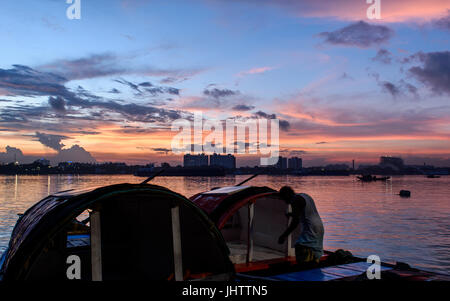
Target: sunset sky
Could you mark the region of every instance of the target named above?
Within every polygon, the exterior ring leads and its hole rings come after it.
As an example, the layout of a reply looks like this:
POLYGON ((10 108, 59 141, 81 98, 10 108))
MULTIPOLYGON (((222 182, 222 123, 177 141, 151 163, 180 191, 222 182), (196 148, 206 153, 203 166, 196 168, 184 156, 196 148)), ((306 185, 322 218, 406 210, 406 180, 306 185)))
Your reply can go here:
MULTIPOLYGON (((195 111, 202 111, 205 119, 248 118, 277 118, 281 120, 280 147, 282 156, 302 156, 306 166, 334 163, 376 163, 380 155, 402 156, 408 164, 431 164, 450 167, 450 0, 381 0, 381 20, 368 20, 366 0, 194 0, 190 1, 132 0, 81 0, 81 20, 69 20, 66 16, 66 0, 26 1, 1 1, 0 28, 0 162, 11 162, 16 154, 23 163, 39 157, 74 161, 92 158, 99 162, 110 161, 144 164, 151 162, 181 163, 180 157, 171 153, 172 121, 181 118, 190 118, 195 111)), ((258 164, 258 157, 238 156, 238 165, 258 164)))

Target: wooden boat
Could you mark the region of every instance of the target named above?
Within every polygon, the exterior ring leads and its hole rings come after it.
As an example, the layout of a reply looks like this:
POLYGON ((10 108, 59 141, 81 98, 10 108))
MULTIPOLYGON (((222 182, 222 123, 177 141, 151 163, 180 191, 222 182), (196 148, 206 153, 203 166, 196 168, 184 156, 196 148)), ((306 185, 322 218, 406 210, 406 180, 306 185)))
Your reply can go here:
POLYGON ((94 189, 76 191, 72 190, 61 192, 47 197, 30 208, 20 217, 13 231, 10 242, 0 261, 0 278, 5 281, 14 280, 67 280, 68 261, 70 256, 78 256, 81 267, 80 280, 127 280, 131 279, 172 280, 194 279, 225 280, 231 279, 235 272, 228 255, 228 249, 220 233, 208 217, 196 206, 183 196, 163 187, 145 184, 120 184, 94 189))
POLYGON ((440 176, 435 175, 431 174, 426 176, 428 177, 426 178, 440 178, 440 176))
MULTIPOLYGON (((278 192, 268 187, 242 186, 233 186, 218 188, 194 195, 189 199, 205 211, 221 232, 230 250, 230 258, 234 265, 236 273, 236 279, 241 280, 301 281, 359 280, 367 279, 366 272, 373 262, 368 263, 367 259, 355 257, 348 252, 341 250, 335 252, 325 251, 318 265, 297 265, 295 257, 294 244, 298 234, 298 229, 288 237, 287 241, 281 245, 277 243, 278 236, 286 229, 289 221, 286 215, 291 209, 284 201, 279 198, 278 192)), ((380 267, 382 279, 423 280, 450 280, 450 276, 417 270, 403 263, 391 264, 382 262, 380 267)))
POLYGON ((357 176, 357 178, 361 181, 365 182, 380 181, 386 181, 390 179, 390 177, 389 176, 381 177, 374 176, 370 175, 364 175, 362 176, 357 176))
POLYGON ((401 197, 405 197, 407 198, 411 197, 411 192, 408 190, 400 190, 399 194, 401 197))

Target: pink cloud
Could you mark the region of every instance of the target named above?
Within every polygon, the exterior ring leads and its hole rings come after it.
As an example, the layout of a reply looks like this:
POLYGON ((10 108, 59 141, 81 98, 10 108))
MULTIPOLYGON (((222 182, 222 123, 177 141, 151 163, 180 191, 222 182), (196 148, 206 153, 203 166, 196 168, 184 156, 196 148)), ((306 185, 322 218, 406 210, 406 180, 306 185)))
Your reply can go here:
MULTIPOLYGON (((416 21, 427 21, 436 18, 445 14, 449 6, 448 0, 406 0, 386 1, 381 0, 381 22, 393 22, 416 21)), ((343 0, 335 1, 329 0, 323 1, 298 1, 304 3, 304 12, 298 9, 297 14, 313 17, 334 17, 338 19, 353 20, 367 20, 367 10, 370 5, 365 1, 343 0)))
POLYGON ((244 71, 241 72, 237 75, 240 76, 250 75, 257 74, 261 74, 274 69, 273 67, 266 66, 264 67, 258 67, 254 68, 244 71))
MULTIPOLYGON (((281 7, 296 15, 304 17, 319 17, 334 18, 344 20, 367 20, 367 10, 371 4, 367 4, 365 0, 266 0, 243 0, 247 3, 253 3, 256 5, 266 4, 281 7)), ((449 7, 449 0, 381 0, 381 22, 388 22, 421 21, 428 21, 445 15, 449 7)), ((233 0, 237 2, 242 0, 233 0)))

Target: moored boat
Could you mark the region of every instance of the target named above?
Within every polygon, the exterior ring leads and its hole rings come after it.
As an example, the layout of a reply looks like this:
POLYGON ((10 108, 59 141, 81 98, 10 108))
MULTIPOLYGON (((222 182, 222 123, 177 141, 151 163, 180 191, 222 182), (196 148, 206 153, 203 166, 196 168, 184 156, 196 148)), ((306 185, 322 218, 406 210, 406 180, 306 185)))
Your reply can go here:
POLYGON ((390 177, 388 176, 380 177, 369 175, 364 175, 360 176, 357 176, 357 178, 361 181, 365 182, 380 181, 386 181, 390 179, 390 177))
POLYGON ((225 280, 231 279, 234 273, 234 269, 229 259, 227 247, 220 233, 207 216, 186 198, 166 188, 154 185, 142 184, 120 184, 110 186, 78 191, 72 190, 51 195, 37 203, 21 215, 12 233, 9 245, 0 262, 0 279, 5 281, 16 280, 65 280, 69 279, 92 280, 175 280, 192 279, 225 280), (77 264, 80 271, 78 275, 71 263, 77 264))
MULTIPOLYGON (((190 199, 207 213, 221 232, 230 250, 230 258, 234 265, 237 279, 242 280, 297 281, 363 280, 367 279, 366 271, 373 264, 366 259, 353 256, 350 252, 339 250, 334 252, 325 251, 318 265, 298 265, 295 258, 294 244, 300 229, 295 230, 288 238, 284 244, 278 244, 277 240, 279 236, 286 228, 289 222, 286 213, 292 209, 279 197, 278 192, 268 187, 242 186, 232 186, 219 188, 194 195, 190 199)), ((380 268, 382 279, 401 280, 450 280, 450 276, 441 274, 418 270, 400 262, 394 264, 381 261, 380 268)))
POLYGON ((439 178, 441 177, 433 174, 429 174, 431 175, 427 175, 427 178, 439 178))

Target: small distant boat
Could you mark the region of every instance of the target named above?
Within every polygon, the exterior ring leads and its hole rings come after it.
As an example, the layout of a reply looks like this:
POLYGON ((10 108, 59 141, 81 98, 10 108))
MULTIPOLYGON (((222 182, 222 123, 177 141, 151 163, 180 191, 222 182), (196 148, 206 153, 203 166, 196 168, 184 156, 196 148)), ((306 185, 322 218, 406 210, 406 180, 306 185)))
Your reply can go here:
POLYGON ((409 197, 411 196, 411 192, 408 190, 400 190, 399 195, 402 197, 409 197))
POLYGON ((426 178, 440 178, 440 176, 435 175, 431 174, 426 176, 428 177, 426 178))
POLYGON ((370 175, 364 175, 356 177, 361 181, 365 182, 380 181, 386 181, 391 178, 389 176, 381 177, 374 176, 370 175))

